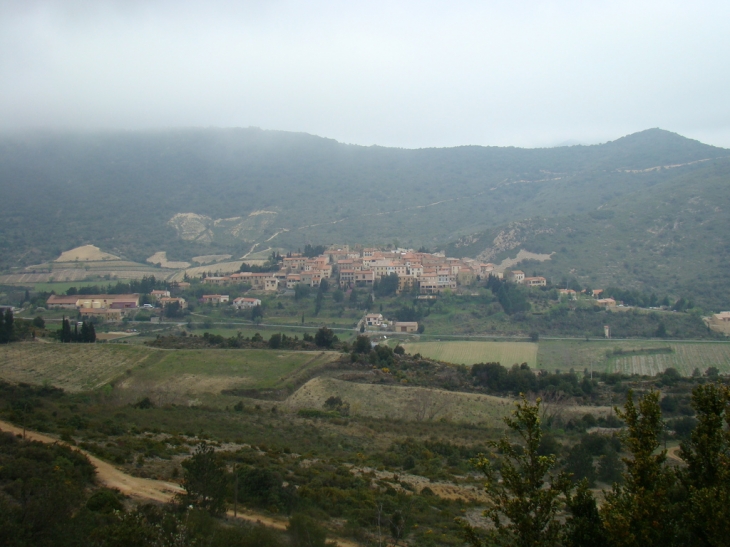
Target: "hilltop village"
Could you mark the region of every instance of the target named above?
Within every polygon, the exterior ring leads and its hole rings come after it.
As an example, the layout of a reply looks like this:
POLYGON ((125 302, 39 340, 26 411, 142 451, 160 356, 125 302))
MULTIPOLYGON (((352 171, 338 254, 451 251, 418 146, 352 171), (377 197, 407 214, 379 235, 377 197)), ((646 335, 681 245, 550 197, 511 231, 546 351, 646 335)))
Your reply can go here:
MULTIPOLYGON (((241 271, 228 275, 213 275, 204 272, 199 279, 189 278, 146 293, 49 295, 45 306, 50 310, 75 310, 80 317, 110 321, 136 318, 139 311, 170 310, 182 311, 188 309, 188 301, 181 294, 190 292, 191 282, 204 288, 203 294, 196 295, 197 304, 218 306, 227 305, 236 310, 254 309, 262 305, 262 299, 248 296, 234 296, 243 292, 290 295, 303 288, 307 290, 336 287, 343 291, 352 291, 362 287, 368 293, 380 284, 388 287, 386 293, 395 295, 405 293, 424 300, 432 299, 443 292, 457 293, 475 286, 478 281, 493 276, 529 287, 545 287, 545 277, 528 277, 520 270, 498 271, 493 263, 484 263, 468 258, 450 258, 443 254, 407 249, 386 250, 375 248, 351 248, 347 246, 305 248, 306 253, 289 253, 285 256, 273 254, 264 266, 241 265, 241 270, 257 269, 266 271, 241 271)), ((389 329, 405 333, 421 332, 417 321, 387 321, 379 313, 369 313, 362 318, 361 325, 369 329, 389 329)), ((153 323, 160 318, 152 316, 153 323)))
POLYGON ((235 263, 237 272, 223 275, 213 264, 209 270, 197 268, 175 281, 147 277, 114 284, 73 287, 64 294, 37 293, 28 304, 58 314, 55 320, 66 316, 98 322, 135 322, 139 328, 150 323, 185 323, 188 332, 198 329, 230 328, 240 320, 265 327, 314 328, 325 325, 344 330, 420 334, 427 330, 430 335, 495 334, 537 337, 541 335, 581 335, 585 338, 713 336, 730 332, 727 312, 704 317, 691 301, 681 298, 674 303, 666 296, 608 287, 604 289, 582 286, 574 280, 564 278, 557 284, 535 273, 529 277, 524 271, 468 258, 447 257, 444 253, 414 249, 307 245, 302 252, 272 253, 267 258, 235 263), (596 314, 600 311, 629 313, 596 314))
MULTIPOLYGON (((331 280, 344 289, 363 286, 371 286, 389 276, 397 276, 397 292, 417 292, 424 295, 438 294, 447 289, 454 291, 460 286, 468 286, 478 279, 493 275, 502 278, 504 273, 496 271, 493 263, 481 263, 471 258, 449 258, 440 253, 418 252, 406 249, 382 250, 375 248, 365 248, 361 250, 350 250, 348 246, 327 249, 317 256, 307 257, 300 253, 290 253, 281 260, 280 266, 276 271, 262 272, 241 272, 226 276, 206 276, 202 282, 211 285, 227 285, 235 283, 248 283, 255 289, 266 291, 293 289, 299 284, 317 289, 324 279, 331 280)), ((522 271, 516 270, 507 273, 512 281, 529 286, 546 286, 545 277, 526 277, 522 271)))

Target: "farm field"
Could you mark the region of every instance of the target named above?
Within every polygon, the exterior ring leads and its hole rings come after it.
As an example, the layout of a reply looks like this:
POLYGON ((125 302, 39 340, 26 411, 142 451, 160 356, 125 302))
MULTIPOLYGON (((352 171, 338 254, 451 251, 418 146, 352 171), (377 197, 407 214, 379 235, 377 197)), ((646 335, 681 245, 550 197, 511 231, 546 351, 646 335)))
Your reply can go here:
POLYGON ((603 372, 621 372, 627 374, 649 374, 654 375, 670 367, 677 369, 683 375, 690 375, 696 367, 703 372, 710 366, 715 366, 723 373, 730 372, 730 343, 701 343, 661 341, 614 341, 548 340, 539 342, 538 357, 538 368, 567 371, 572 368, 579 372, 592 366, 594 371, 603 372), (626 352, 644 350, 647 354, 615 354, 616 350, 626 352), (672 351, 664 353, 658 351, 652 354, 652 350, 666 350, 668 348, 672 351))
POLYGON ((608 372, 621 372, 625 374, 655 375, 669 368, 674 368, 684 376, 690 376, 696 367, 702 374, 710 367, 716 367, 722 374, 730 372, 730 344, 702 344, 681 343, 669 345, 673 352, 648 355, 621 355, 608 358, 607 368, 608 372))
MULTIPOLYGON (((389 418, 407 421, 435 421, 444 420, 460 423, 482 424, 491 427, 502 427, 502 418, 512 411, 514 399, 471 393, 466 393, 416 387, 354 383, 326 377, 318 377, 309 381, 286 400, 286 405, 290 410, 309 409, 321 409, 329 396, 338 396, 350 405, 350 414, 378 418, 389 418)), ((588 412, 598 415, 606 414, 611 410, 607 407, 596 407, 574 406, 566 408, 566 412, 582 415, 588 412)))
POLYGON ((565 372, 571 369, 580 372, 593 365, 595 371, 605 371, 607 366, 606 352, 611 352, 616 349, 627 350, 667 347, 666 343, 658 341, 627 341, 593 340, 588 341, 577 339, 575 340, 541 340, 538 345, 538 352, 537 356, 538 368, 554 371, 559 370, 565 372))
POLYGON ((404 344, 405 350, 411 354, 419 353, 423 356, 442 361, 458 364, 471 365, 476 363, 493 362, 499 362, 506 367, 516 363, 520 364, 525 362, 532 367, 537 365, 538 344, 525 342, 493 342, 471 341, 447 341, 445 342, 421 342, 404 344))
POLYGON ((47 383, 71 392, 97 389, 111 382, 144 363, 149 364, 164 356, 164 352, 150 348, 118 345, 66 344, 46 343, 18 343, 0 346, 0 379, 16 382, 39 384, 47 383))
POLYGON ((115 394, 129 400, 150 395, 159 403, 196 404, 202 400, 213 404, 220 398, 222 390, 292 389, 300 376, 311 370, 337 359, 340 354, 333 352, 281 351, 263 350, 242 350, 209 349, 205 350, 166 350, 162 358, 147 366, 140 367, 115 386, 115 394))

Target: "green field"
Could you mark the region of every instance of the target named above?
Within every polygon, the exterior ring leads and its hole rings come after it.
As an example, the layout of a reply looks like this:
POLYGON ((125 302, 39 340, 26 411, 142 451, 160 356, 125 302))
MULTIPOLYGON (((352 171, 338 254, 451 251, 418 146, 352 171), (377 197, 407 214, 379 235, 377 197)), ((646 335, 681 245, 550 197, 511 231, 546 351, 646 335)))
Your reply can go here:
POLYGON ((134 370, 132 374, 116 384, 115 393, 124 400, 135 400, 147 395, 159 403, 192 404, 204 401, 210 404, 222 404, 221 395, 223 390, 281 390, 289 392, 308 378, 312 371, 336 359, 340 354, 332 352, 281 351, 249 349, 245 350, 205 349, 201 350, 166 350, 163 357, 148 366, 144 365, 134 370))
POLYGON ((677 369, 682 375, 690 375, 696 367, 703 372, 710 366, 715 366, 723 373, 730 373, 730 343, 705 343, 649 341, 587 341, 549 340, 539 342, 538 357, 539 367, 549 370, 559 369, 565 371, 572 368, 578 371, 593 367, 594 372, 621 372, 627 374, 641 374, 654 375, 670 367, 677 369), (638 353, 632 355, 631 350, 638 353), (617 350, 623 351, 622 355, 617 350))
POLYGON ((477 363, 498 362, 506 366, 510 366, 516 363, 520 364, 526 362, 533 368, 537 363, 538 345, 534 343, 522 342, 488 342, 466 341, 449 341, 447 342, 427 342, 409 343, 404 345, 405 350, 411 354, 419 353, 426 357, 442 361, 458 364, 471 365, 477 363))

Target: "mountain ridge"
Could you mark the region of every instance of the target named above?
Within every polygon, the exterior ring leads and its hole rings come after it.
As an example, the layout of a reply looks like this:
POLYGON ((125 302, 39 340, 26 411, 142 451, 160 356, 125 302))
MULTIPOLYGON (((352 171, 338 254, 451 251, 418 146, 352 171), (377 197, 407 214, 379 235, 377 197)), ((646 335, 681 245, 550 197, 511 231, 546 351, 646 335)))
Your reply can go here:
POLYGON ((154 253, 164 251, 171 260, 189 261, 193 256, 212 254, 245 255, 253 246, 295 249, 307 243, 346 243, 385 244, 398 240, 402 245, 446 248, 451 241, 530 219, 564 219, 570 215, 584 215, 610 204, 647 195, 669 193, 677 181, 700 189, 715 168, 730 174, 724 159, 730 152, 660 129, 650 129, 602 144, 546 148, 464 146, 445 148, 403 149, 345 144, 315 135, 248 128, 217 128, 124 132, 0 134, 0 185, 6 198, 0 204, 0 266, 5 269, 51 260, 65 250, 90 243, 116 255, 141 262, 154 253), (185 239, 171 220, 182 214, 200 215, 204 237, 185 239), (265 220, 248 216, 260 210, 273 212, 265 220))

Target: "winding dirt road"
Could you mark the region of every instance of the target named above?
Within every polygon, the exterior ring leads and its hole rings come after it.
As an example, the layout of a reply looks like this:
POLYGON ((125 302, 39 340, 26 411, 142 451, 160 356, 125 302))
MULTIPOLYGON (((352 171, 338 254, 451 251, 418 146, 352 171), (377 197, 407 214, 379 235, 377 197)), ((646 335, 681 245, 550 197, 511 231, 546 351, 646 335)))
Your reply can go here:
MULTIPOLYGON (((151 501, 163 503, 170 502, 175 495, 185 491, 177 484, 159 480, 135 477, 125 473, 108 463, 79 448, 70 445, 56 438, 34 431, 26 430, 25 435, 27 439, 50 444, 56 443, 68 446, 84 454, 95 467, 99 483, 108 488, 118 490, 125 495, 140 501, 151 501)), ((247 510, 240 510, 235 518, 244 520, 280 530, 285 530, 288 523, 286 519, 277 519, 247 510)), ((0 421, 0 431, 10 432, 16 435, 23 435, 23 429, 4 421, 0 421)), ((360 547, 358 543, 338 538, 333 538, 340 547, 360 547)), ((227 516, 234 519, 234 511, 227 511, 227 516)))

